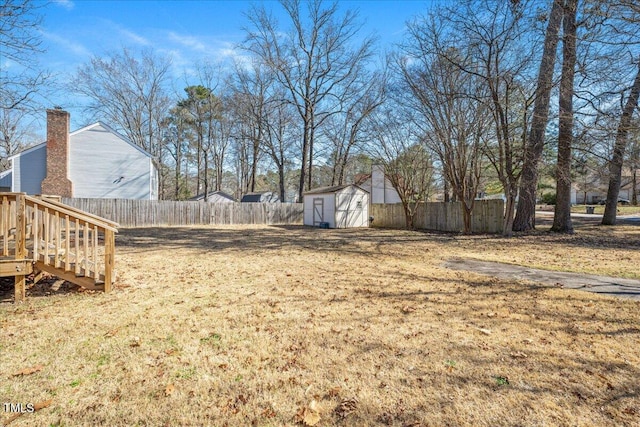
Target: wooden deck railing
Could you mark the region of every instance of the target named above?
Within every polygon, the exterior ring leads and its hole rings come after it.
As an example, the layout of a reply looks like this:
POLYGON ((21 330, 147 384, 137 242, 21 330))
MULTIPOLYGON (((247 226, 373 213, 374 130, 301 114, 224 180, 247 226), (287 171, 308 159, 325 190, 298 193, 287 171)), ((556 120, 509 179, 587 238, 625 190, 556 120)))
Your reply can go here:
MULTIPOLYGON (((35 263, 35 268, 89 289, 102 289, 106 292, 110 292, 114 277, 115 236, 118 224, 47 198, 32 197, 21 193, 0 193, 0 232, 2 256, 11 259, 28 259, 35 263)), ((24 297, 24 283, 19 283, 16 277, 16 301, 24 297)))

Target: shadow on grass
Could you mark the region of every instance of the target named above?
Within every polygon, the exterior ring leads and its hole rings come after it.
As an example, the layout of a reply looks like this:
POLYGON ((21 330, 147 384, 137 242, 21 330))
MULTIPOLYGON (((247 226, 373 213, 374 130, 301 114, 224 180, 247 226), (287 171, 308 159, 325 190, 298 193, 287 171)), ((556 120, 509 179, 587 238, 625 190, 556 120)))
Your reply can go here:
POLYGON ((316 251, 331 251, 357 253, 370 253, 370 251, 358 248, 357 243, 370 242, 382 245, 386 243, 409 243, 425 241, 425 234, 397 230, 392 237, 389 230, 371 229, 352 229, 330 230, 300 226, 271 226, 239 229, 215 228, 161 227, 122 229, 116 238, 116 247, 132 252, 140 252, 161 249, 182 248, 216 252, 221 251, 257 251, 287 249, 312 249, 316 251))
MULTIPOLYGON (((59 279, 53 276, 47 276, 42 278, 38 283, 34 284, 32 280, 33 275, 27 277, 26 290, 26 299, 56 295, 76 294, 82 291, 82 288, 69 282, 63 281, 59 282, 59 279)), ((14 277, 2 277, 0 280, 0 304, 5 303, 14 303, 14 277)))

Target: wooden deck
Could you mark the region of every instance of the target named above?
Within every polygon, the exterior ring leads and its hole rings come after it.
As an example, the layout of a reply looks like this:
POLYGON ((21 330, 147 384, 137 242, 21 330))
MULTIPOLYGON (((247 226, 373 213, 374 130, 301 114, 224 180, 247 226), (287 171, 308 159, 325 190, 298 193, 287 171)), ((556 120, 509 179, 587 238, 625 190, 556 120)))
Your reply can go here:
POLYGON ((15 302, 22 301, 25 297, 26 276, 35 271, 45 272, 88 289, 99 289, 109 292, 114 280, 115 235, 118 224, 61 203, 52 198, 42 197, 34 197, 21 193, 0 193, 0 277, 15 276, 15 302))

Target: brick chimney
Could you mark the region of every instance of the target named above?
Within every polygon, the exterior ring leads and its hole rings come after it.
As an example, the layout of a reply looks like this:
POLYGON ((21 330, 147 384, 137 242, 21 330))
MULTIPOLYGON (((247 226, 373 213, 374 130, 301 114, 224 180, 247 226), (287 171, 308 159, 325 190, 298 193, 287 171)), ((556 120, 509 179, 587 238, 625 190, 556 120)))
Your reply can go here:
POLYGON ((43 194, 48 195, 55 195, 63 197, 72 197, 72 182, 68 179, 69 157, 69 137, 70 117, 69 113, 59 108, 47 110, 47 119, 46 176, 42 183, 41 189, 43 194))

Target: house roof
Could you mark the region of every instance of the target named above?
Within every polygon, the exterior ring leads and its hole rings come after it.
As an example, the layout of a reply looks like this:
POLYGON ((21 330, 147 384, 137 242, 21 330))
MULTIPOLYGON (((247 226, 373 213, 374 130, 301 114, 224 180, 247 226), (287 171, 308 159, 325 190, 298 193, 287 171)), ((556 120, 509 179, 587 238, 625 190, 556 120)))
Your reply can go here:
POLYGON ((355 175, 354 184, 357 185, 361 185, 371 178, 371 174, 370 173, 368 174, 357 174, 355 175))
MULTIPOLYGON (((223 199, 227 199, 230 201, 237 201, 232 196, 224 192, 220 191, 212 191, 207 194, 207 199, 215 198, 218 199, 225 198, 223 199)), ((204 200, 204 193, 203 193, 189 199, 187 200, 192 201, 197 201, 204 200)))
MULTIPOLYGON (((69 133, 69 137, 71 137, 78 134, 92 129, 96 127, 100 126, 104 128, 109 132, 115 135, 119 138, 139 151, 147 157, 152 158, 153 156, 145 150, 133 143, 127 138, 109 126, 99 121, 95 123, 84 127, 69 133)), ((8 160, 10 160, 14 158, 46 147, 46 141, 26 149, 9 157, 8 160)))
POLYGON ((275 202, 279 201, 279 197, 275 193, 268 191, 270 192, 263 192, 249 193, 244 195, 241 200, 242 203, 256 203, 265 201, 266 202, 275 202))
POLYGON ((342 190, 348 187, 355 187, 359 189, 368 193, 370 193, 364 189, 357 185, 351 184, 345 184, 347 185, 342 185, 323 187, 318 188, 310 190, 304 193, 304 195, 311 194, 321 194, 334 193, 342 190))

